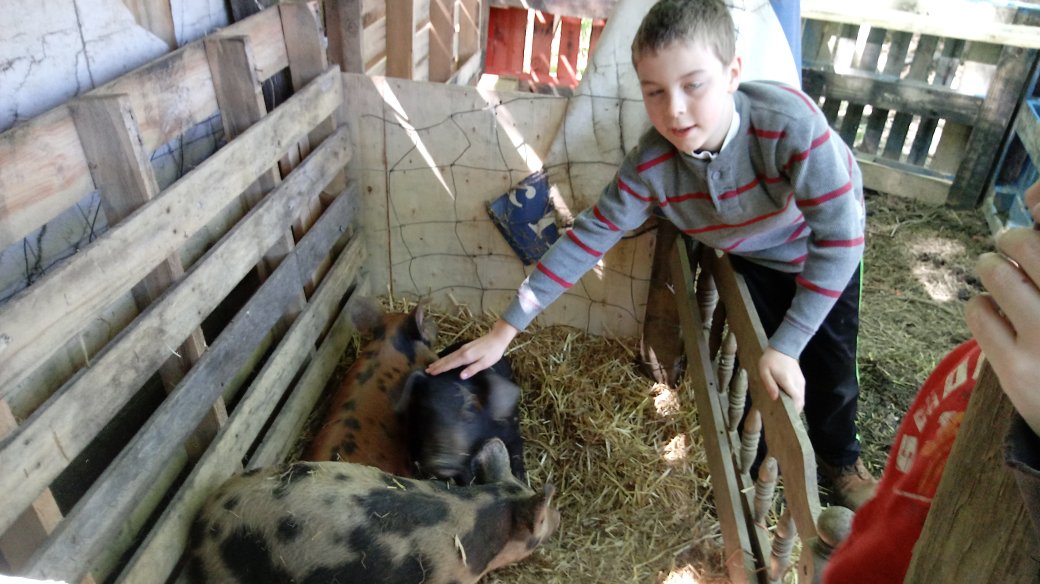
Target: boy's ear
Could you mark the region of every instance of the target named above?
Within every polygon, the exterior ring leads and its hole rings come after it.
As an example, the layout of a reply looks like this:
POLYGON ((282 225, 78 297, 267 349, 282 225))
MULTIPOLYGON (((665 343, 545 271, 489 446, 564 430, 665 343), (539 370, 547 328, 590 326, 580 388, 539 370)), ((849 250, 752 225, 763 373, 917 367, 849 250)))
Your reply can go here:
POLYGON ((736 91, 740 83, 741 77, 742 62, 740 56, 735 56, 733 60, 727 68, 727 72, 729 76, 728 92, 732 93, 736 91))

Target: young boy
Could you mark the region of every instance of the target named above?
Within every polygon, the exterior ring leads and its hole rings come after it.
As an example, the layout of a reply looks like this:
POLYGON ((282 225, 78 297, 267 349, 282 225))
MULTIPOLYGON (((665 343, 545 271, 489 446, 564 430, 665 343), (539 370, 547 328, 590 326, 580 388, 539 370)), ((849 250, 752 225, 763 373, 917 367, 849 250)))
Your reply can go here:
MULTIPOLYGON (((832 555, 822 576, 825 584, 902 583, 908 571, 914 546, 919 538, 974 386, 984 353, 1018 414, 1007 436, 1006 461, 1013 469, 1035 529, 1040 526, 1040 359, 1040 230, 1018 228, 998 234, 995 247, 1003 254, 985 253, 977 261, 977 271, 988 293, 969 300, 964 317, 974 337, 950 351, 924 383, 899 428, 875 497, 856 512, 850 535, 832 555)), ((1040 181, 1029 187, 1024 198, 1036 221, 1040 222, 1040 181)))
POLYGON ((784 390, 799 409, 805 404, 809 435, 823 470, 843 503, 855 509, 871 495, 877 483, 861 463, 855 422, 858 388, 856 365, 860 266, 864 237, 864 213, 861 175, 849 148, 829 128, 827 120, 811 100, 795 88, 766 82, 740 83, 741 60, 735 53, 734 23, 723 0, 663 0, 652 7, 641 24, 632 45, 632 59, 640 82, 646 111, 653 126, 628 155, 594 207, 579 214, 572 228, 544 255, 492 331, 429 366, 430 374, 465 365, 464 377, 489 366, 501 356, 513 338, 546 307, 590 269, 612 245, 655 213, 672 222, 688 237, 731 254, 735 267, 744 274, 770 343, 757 366, 763 384, 774 399, 784 390))

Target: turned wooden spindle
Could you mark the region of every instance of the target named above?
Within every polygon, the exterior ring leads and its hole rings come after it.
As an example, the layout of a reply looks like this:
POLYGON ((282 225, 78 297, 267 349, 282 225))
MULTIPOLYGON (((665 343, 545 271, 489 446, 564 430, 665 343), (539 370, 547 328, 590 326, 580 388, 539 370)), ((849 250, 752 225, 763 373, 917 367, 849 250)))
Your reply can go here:
POLYGON ((797 529, 789 507, 785 507, 777 523, 773 538, 770 558, 769 575, 770 580, 774 582, 779 581, 790 564, 792 548, 797 537, 797 529))
POLYGON ((754 511, 753 521, 764 528, 766 524, 766 516, 772 506, 778 477, 778 466, 776 458, 768 455, 758 470, 758 476, 755 482, 754 511))
POLYGON ((715 282, 710 272, 702 269, 698 275, 696 285, 696 294, 701 317, 703 322, 704 331, 709 331, 712 325, 713 316, 719 297, 715 282))
POLYGON ((727 430, 731 432, 736 431, 737 427, 744 412, 748 385, 746 369, 740 368, 732 379, 728 392, 728 415, 727 430))
POLYGON ((752 406, 744 422, 740 437, 740 471, 743 473, 748 473, 756 457, 762 426, 762 420, 761 413, 756 407, 752 406))
POLYGON ((729 332, 721 349, 716 370, 716 374, 718 381, 718 391, 725 392, 728 390, 733 374, 737 344, 735 333, 729 332))

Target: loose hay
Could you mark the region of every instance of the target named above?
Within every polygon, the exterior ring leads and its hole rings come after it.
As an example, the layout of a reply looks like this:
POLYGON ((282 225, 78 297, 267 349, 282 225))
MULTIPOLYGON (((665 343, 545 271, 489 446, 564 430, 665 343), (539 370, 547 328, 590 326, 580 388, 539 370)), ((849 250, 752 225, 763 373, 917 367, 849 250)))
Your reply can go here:
MULTIPOLYGON (((525 456, 530 484, 554 483, 562 518, 560 529, 530 558, 489 575, 487 582, 531 583, 618 582, 725 582, 719 526, 711 498, 710 480, 689 386, 682 384, 676 391, 641 376, 634 366, 636 339, 620 340, 588 335, 568 327, 533 327, 515 339, 508 353, 521 389, 521 431, 525 440, 525 456)), ((430 309, 426 314, 439 324, 438 349, 458 340, 474 338, 488 331, 496 316, 473 317, 465 308, 453 315, 430 309)), ((407 310, 399 301, 392 310, 407 310)))

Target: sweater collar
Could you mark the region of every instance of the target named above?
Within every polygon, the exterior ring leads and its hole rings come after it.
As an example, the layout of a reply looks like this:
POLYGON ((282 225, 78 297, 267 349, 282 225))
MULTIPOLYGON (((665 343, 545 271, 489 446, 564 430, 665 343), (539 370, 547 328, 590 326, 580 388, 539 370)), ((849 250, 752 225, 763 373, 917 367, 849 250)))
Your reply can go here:
POLYGON ((741 119, 734 100, 731 104, 733 110, 733 114, 731 118, 731 123, 719 152, 712 152, 704 150, 700 151, 695 151, 688 154, 692 157, 710 162, 715 159, 721 151, 725 149, 728 144, 730 144, 739 131, 741 119))

